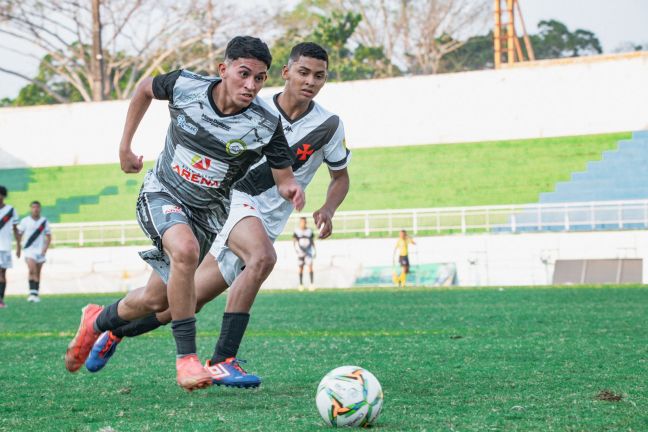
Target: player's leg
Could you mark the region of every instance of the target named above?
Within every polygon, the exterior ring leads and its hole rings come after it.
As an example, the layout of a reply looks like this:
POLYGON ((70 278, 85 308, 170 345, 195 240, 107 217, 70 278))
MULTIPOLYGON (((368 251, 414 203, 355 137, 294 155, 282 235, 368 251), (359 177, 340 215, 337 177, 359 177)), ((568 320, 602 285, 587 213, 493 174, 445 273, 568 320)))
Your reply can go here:
POLYGON ((276 261, 276 253, 261 221, 256 217, 245 217, 238 222, 228 235, 227 246, 245 263, 245 267, 234 281, 229 292, 225 311, 222 322, 220 335, 213 355, 209 362, 212 372, 216 371, 214 378, 214 383, 242 387, 258 386, 261 381, 258 377, 247 373, 239 366, 236 356, 250 318, 250 311, 260 287, 272 270, 276 261))
POLYGON ((305 262, 304 257, 300 256, 298 259, 298 269, 299 283, 298 288, 299 292, 304 290, 303 279, 303 273, 305 262))
MULTIPOLYGON (((2 308, 6 307, 5 303, 4 302, 4 298, 6 287, 6 268, 2 267, 0 267, 0 308, 2 308)), ((0 259, 2 258, 1 256, 0 259)))
POLYGON ((38 283, 38 276, 37 263, 35 259, 31 257, 26 257, 26 261, 28 268, 28 272, 29 294, 27 300, 29 302, 40 302, 39 296, 38 283))
POLYGON ((312 256, 308 256, 307 259, 308 268, 310 281, 309 289, 310 291, 314 291, 315 289, 314 282, 313 261, 313 260, 312 256))
POLYGON ((45 262, 44 259, 45 259, 42 255, 38 255, 40 259, 35 261, 35 269, 34 286, 37 293, 36 295, 37 297, 37 301, 39 301, 39 297, 40 287, 40 283, 42 268, 45 262))

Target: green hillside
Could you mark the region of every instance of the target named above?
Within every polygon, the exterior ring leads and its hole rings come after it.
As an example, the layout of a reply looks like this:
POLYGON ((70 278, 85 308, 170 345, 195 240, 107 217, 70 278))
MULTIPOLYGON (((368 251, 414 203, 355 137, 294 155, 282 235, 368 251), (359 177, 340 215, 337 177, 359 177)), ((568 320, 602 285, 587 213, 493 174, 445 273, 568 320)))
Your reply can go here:
MULTIPOLYGON (((618 140, 630 138, 630 132, 599 135, 459 144, 411 146, 354 150, 350 167, 351 191, 341 210, 351 210, 488 205, 537 202, 540 192, 551 191, 556 182, 568 179, 572 172, 584 169, 588 161, 600 159, 603 151, 614 148, 618 140)), ((143 174, 129 175, 122 173, 118 164, 93 165, 0 170, 0 183, 11 191, 7 201, 16 207, 22 216, 27 213, 29 202, 39 199, 44 207, 43 212, 54 222, 84 222, 134 219, 135 202, 143 174)), ((323 202, 328 182, 328 171, 321 168, 307 192, 307 211, 315 210, 323 202)), ((148 161, 145 168, 151 167, 154 162, 148 161)))

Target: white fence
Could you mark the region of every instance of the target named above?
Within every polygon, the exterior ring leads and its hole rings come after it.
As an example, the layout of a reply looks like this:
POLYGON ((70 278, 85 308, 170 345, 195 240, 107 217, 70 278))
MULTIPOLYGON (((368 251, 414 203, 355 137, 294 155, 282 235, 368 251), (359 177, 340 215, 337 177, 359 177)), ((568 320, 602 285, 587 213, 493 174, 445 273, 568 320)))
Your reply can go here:
MULTIPOLYGON (((391 210, 347 211, 338 212, 334 219, 334 230, 337 235, 362 237, 397 234, 402 228, 416 234, 432 235, 437 234, 483 232, 580 231, 638 229, 648 229, 648 200, 568 203, 465 207, 391 210)), ((72 245, 70 246, 144 244, 148 241, 135 221, 119 221, 114 222, 80 223, 66 223, 52 224, 54 245, 72 245)), ((293 214, 283 234, 290 236, 300 216, 305 216, 310 219, 310 214, 293 214)))

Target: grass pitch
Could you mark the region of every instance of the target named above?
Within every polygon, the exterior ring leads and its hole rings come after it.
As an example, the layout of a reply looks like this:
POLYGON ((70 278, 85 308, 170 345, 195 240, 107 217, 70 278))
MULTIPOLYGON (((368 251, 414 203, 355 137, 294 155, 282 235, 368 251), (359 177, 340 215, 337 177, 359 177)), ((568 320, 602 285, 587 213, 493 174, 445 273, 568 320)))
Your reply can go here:
MULTIPOLYGON (((248 369, 260 374, 265 380, 260 390, 214 388, 187 394, 175 384, 173 341, 168 327, 124 343, 103 372, 68 374, 63 365, 64 350, 77 326, 81 307, 89 302, 109 303, 116 297, 96 296, 46 296, 41 304, 28 304, 23 297, 8 298, 9 307, 0 311, 0 431, 200 431, 229 430, 308 431, 325 429, 313 405, 317 382, 333 367, 355 363, 373 372, 382 384, 386 400, 375 430, 482 431, 648 431, 648 288, 508 288, 471 290, 323 290, 312 293, 272 292, 260 294, 240 356, 249 360, 248 369)), ((204 359, 211 351, 216 339, 224 302, 220 298, 199 314, 199 352, 204 359)))

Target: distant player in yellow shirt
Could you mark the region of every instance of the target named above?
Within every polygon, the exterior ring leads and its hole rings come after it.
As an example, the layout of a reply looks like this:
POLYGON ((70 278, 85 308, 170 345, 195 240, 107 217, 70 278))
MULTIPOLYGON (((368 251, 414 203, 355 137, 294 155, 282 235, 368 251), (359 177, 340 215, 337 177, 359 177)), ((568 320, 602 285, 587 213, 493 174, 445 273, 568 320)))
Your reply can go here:
POLYGON ((398 240, 395 247, 394 252, 398 251, 399 255, 398 262, 401 267, 401 271, 400 275, 394 274, 394 283, 401 287, 405 287, 407 275, 409 271, 410 266, 408 254, 408 248, 410 244, 417 245, 412 238, 408 236, 406 230, 401 230, 399 236, 398 240))

